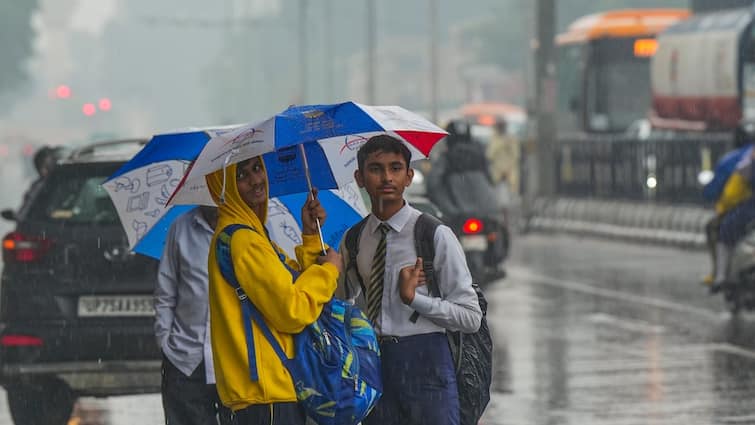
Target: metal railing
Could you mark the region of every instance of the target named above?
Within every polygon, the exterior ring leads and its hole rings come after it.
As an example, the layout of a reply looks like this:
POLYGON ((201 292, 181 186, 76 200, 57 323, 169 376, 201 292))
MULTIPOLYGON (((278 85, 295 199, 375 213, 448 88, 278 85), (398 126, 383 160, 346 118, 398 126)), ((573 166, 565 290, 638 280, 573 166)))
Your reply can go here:
POLYGON ((731 136, 724 134, 686 134, 642 140, 621 135, 560 137, 556 149, 556 193, 562 197, 637 200, 677 204, 703 204, 702 185, 698 178, 701 171, 713 169, 717 160, 732 146, 731 136))

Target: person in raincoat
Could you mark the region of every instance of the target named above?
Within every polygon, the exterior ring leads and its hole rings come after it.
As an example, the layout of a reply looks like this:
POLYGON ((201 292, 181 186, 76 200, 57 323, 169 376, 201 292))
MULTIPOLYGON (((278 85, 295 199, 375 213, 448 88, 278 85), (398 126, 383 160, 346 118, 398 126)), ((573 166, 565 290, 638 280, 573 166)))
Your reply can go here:
POLYGON ((322 256, 315 217, 324 222, 325 212, 317 199, 315 190, 302 209, 302 245, 296 247, 297 261, 280 255, 282 250, 268 238, 264 225, 268 208, 268 179, 262 159, 258 157, 223 168, 206 177, 208 187, 218 207, 218 222, 211 246, 208 264, 210 284, 210 316, 212 343, 217 389, 222 402, 233 410, 235 425, 273 424, 302 425, 306 422, 305 412, 298 403, 291 377, 260 329, 253 322, 252 329, 258 381, 251 380, 241 304, 232 286, 223 278, 216 258, 216 246, 219 233, 230 224, 245 224, 254 230, 240 229, 234 233, 230 243, 230 251, 236 276, 241 287, 264 318, 287 355, 294 356, 293 336, 317 319, 323 307, 333 296, 342 265, 342 257, 331 248, 322 256), (300 273, 296 280, 282 262, 300 273))
POLYGON ((753 146, 747 145, 726 153, 717 164, 715 169, 713 179, 703 188, 703 196, 705 200, 714 203, 714 215, 705 225, 706 242, 712 261, 712 272, 703 278, 703 284, 710 286, 716 281, 720 253, 726 248, 719 240, 721 221, 727 212, 751 196, 750 192, 741 175, 736 173, 737 165, 741 163, 743 159, 752 154, 753 146))
MULTIPOLYGON (((752 185, 744 176, 752 158, 753 152, 752 135, 755 131, 755 124, 744 120, 736 126, 734 133, 734 142, 735 148, 723 155, 716 165, 712 179, 704 186, 702 195, 706 201, 714 203, 715 214, 705 225, 706 242, 712 261, 712 272, 703 278, 703 284, 709 286, 711 293, 717 292, 726 275, 729 253, 728 244, 720 240, 722 222, 727 218, 727 234, 733 227, 731 217, 728 213, 752 197, 752 185)), ((736 243, 733 238, 729 238, 732 246, 736 243)), ((743 218, 739 212, 735 216, 743 218)))
POLYGON ((519 172, 520 154, 519 141, 507 132, 507 124, 505 120, 499 119, 493 127, 494 132, 486 149, 486 154, 490 167, 490 173, 495 185, 505 184, 511 193, 518 194, 520 186, 519 179, 519 172))
POLYGON ((735 246, 746 234, 746 229, 755 219, 755 199, 753 195, 753 186, 755 186, 755 171, 753 161, 755 152, 751 152, 740 163, 725 185, 723 192, 716 206, 717 211, 721 215, 716 255, 716 274, 711 289, 712 294, 717 292, 725 281, 728 273, 730 259, 735 246))

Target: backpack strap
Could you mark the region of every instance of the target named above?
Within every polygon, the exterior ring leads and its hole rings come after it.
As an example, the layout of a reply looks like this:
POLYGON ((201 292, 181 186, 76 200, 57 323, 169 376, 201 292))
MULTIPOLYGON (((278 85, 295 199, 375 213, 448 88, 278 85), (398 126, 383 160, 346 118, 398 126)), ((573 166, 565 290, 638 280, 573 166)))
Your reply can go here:
MULTIPOLYGON (((414 230, 414 240, 417 256, 423 258, 423 270, 425 274, 429 291, 432 296, 440 298, 441 297, 434 266, 435 249, 434 240, 436 228, 443 223, 437 218, 427 213, 423 213, 416 219, 414 230)), ((411 323, 416 323, 419 317, 419 313, 414 311, 410 318, 411 323)))
POLYGON ((344 241, 345 247, 349 254, 347 260, 345 273, 346 277, 345 288, 347 298, 351 298, 350 287, 348 280, 350 273, 353 273, 359 284, 363 293, 365 293, 365 289, 363 280, 359 274, 357 267, 357 257, 359 250, 359 240, 362 232, 367 222, 369 215, 356 224, 347 230, 344 241))
MULTIPOLYGON (((236 277, 230 251, 230 241, 232 236, 237 230, 246 229, 257 232, 253 227, 240 224, 233 224, 227 226, 221 231, 216 240, 216 259, 221 273, 225 280, 234 290, 241 304, 246 338, 250 378, 254 383, 259 380, 257 369, 253 335, 251 322, 254 320, 284 365, 288 370, 289 359, 265 322, 261 314, 248 297, 241 287, 236 277)), ((283 255, 273 248, 281 259, 283 255)), ((286 263, 282 261, 289 271, 291 270, 286 263)))

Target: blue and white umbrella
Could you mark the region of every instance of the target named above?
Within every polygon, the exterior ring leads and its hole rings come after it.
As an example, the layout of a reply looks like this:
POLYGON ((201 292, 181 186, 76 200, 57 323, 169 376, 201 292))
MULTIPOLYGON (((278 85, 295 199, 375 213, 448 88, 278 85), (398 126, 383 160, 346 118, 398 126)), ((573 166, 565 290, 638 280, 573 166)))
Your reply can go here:
MULTIPOLYGON (((103 184, 110 195, 119 213, 133 251, 159 257, 167 228, 177 214, 183 211, 179 206, 215 205, 205 182, 205 176, 227 165, 262 155, 267 171, 271 198, 278 198, 283 205, 292 206, 289 202, 297 201, 292 211, 298 211, 312 186, 320 188, 321 198, 329 217, 321 233, 322 241, 336 245, 343 231, 367 213, 362 200, 353 182, 353 173, 357 166, 356 151, 373 135, 387 133, 399 139, 409 148, 413 160, 426 158, 435 143, 447 135, 445 131, 418 115, 398 106, 370 106, 347 102, 341 104, 296 106, 259 123, 197 130, 193 129, 154 136, 147 146, 103 184), (339 203, 342 208, 350 207, 356 214, 339 213, 339 203)), ((290 234, 293 227, 278 226, 284 234, 290 234)))
POLYGON ((353 173, 357 166, 356 154, 360 146, 371 136, 377 134, 389 134, 404 142, 412 154, 412 160, 426 158, 433 146, 448 133, 419 115, 398 106, 371 106, 347 102, 331 105, 309 105, 292 107, 262 122, 217 131, 192 164, 189 171, 170 199, 170 204, 212 204, 204 177, 228 164, 265 154, 265 163, 268 168, 271 190, 270 197, 288 193, 304 192, 308 191, 304 157, 309 164, 312 185, 320 189, 336 189, 353 180, 353 173), (300 144, 306 153, 303 157, 300 144))
MULTIPOLYGON (((107 180, 103 185, 113 201, 128 238, 130 247, 134 252, 156 258, 160 258, 170 225, 177 216, 191 209, 194 205, 168 205, 168 200, 193 161, 212 137, 233 127, 219 127, 202 129, 190 129, 154 136, 146 146, 107 180)), ((368 212, 362 200, 359 190, 353 182, 338 189, 320 191, 319 198, 330 216, 321 231, 325 242, 336 247, 345 229, 365 216, 368 212)), ((294 247, 301 242, 300 209, 306 197, 305 193, 283 193, 278 185, 271 185, 271 192, 275 191, 279 196, 270 199, 267 227, 273 240, 293 257, 294 247)), ((272 165, 271 169, 276 171, 275 158, 269 157, 265 160, 272 165)))

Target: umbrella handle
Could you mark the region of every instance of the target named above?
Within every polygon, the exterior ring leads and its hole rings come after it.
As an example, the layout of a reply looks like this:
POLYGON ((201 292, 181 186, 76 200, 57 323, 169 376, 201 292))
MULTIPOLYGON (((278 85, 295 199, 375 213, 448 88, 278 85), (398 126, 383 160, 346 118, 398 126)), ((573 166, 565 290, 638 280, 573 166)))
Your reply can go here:
MULTIPOLYGON (((299 144, 301 154, 304 168, 305 174, 308 190, 308 198, 314 199, 313 188, 306 154, 305 149, 303 144, 299 144)), ((322 233, 321 225, 318 217, 315 217, 319 239, 320 239, 322 254, 326 256, 326 250, 322 233)))

